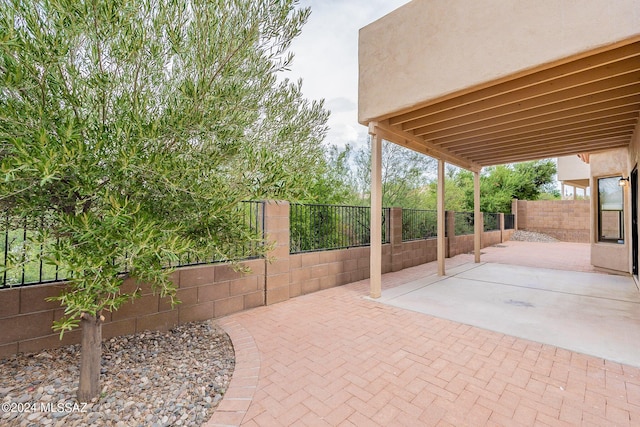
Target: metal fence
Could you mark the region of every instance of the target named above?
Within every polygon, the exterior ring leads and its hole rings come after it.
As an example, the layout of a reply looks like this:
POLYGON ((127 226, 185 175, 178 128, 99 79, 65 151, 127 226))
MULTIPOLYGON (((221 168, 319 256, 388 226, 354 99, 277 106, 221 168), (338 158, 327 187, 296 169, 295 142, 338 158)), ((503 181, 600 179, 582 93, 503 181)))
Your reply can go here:
MULTIPOLYGON (((34 234, 34 230, 44 227, 43 220, 39 222, 33 219, 17 218, 10 215, 8 211, 3 211, 0 215, 1 222, 0 235, 2 241, 0 254, 2 262, 2 268, 6 266, 11 255, 20 260, 23 264, 21 268, 1 272, 0 277, 0 286, 19 286, 27 284, 34 284, 52 282, 62 280, 67 276, 66 272, 60 271, 58 267, 44 262, 44 257, 47 252, 47 245, 41 245, 35 248, 27 244, 34 234)), ((57 243, 52 241, 51 244, 57 243)))
POLYGON ((194 259, 189 256, 185 256, 175 265, 169 264, 170 267, 178 267, 207 264, 226 262, 230 260, 245 260, 257 258, 259 255, 259 250, 263 244, 264 234, 264 202, 260 201, 243 201, 238 206, 238 219, 241 226, 245 228, 251 235, 255 235, 258 239, 239 244, 233 242, 223 247, 224 252, 230 256, 223 258, 213 255, 211 257, 194 259))
MULTIPOLYGON (((370 207, 335 205, 311 204, 290 204, 290 253, 297 253, 365 246, 370 245, 370 207)), ((383 208, 382 217, 382 243, 389 243, 389 208, 383 208)))
MULTIPOLYGON (((49 247, 57 242, 53 241, 35 247, 27 243, 33 237, 36 231, 47 226, 42 222, 12 217, 7 211, 0 212, 0 238, 1 242, 0 251, 0 266, 5 267, 10 254, 21 261, 21 267, 0 273, 0 287, 9 286, 15 287, 48 283, 66 280, 69 276, 68 272, 63 271, 56 266, 45 262, 49 247)), ((242 245, 236 245, 230 248, 224 248, 237 260, 255 258, 261 243, 264 227, 264 202, 246 201, 239 205, 241 223, 252 233, 260 238, 242 245)), ((222 262, 227 260, 212 255, 210 258, 200 259, 185 257, 177 264, 167 263, 167 266, 174 267, 222 262)))
POLYGON ((500 214, 498 213, 484 213, 484 220, 483 218, 484 226, 484 231, 491 231, 500 230, 500 214))
POLYGON ((474 212, 454 212, 455 230, 455 236, 462 235, 474 234, 474 212))
POLYGON ((513 214, 504 214, 504 229, 506 229, 510 230, 515 229, 515 215, 513 214))
MULTIPOLYGON (((308 204, 290 204, 290 253, 296 253, 366 246, 370 245, 370 207, 308 204)), ((46 227, 45 223, 11 217, 7 212, 0 212, 1 266, 6 266, 10 254, 23 261, 23 267, 0 273, 0 286, 21 286, 59 281, 68 277, 67 272, 61 271, 58 267, 44 262, 49 246, 57 242, 53 241, 35 248, 27 243, 36 230, 46 227)), ((239 207, 242 225, 259 238, 244 245, 236 245, 225 250, 238 260, 255 258, 259 252, 264 231, 264 202, 247 201, 241 203, 239 207)), ((402 209, 402 240, 407 241, 437 237, 437 211, 431 210, 402 209)), ((455 235, 466 235, 474 233, 474 212, 454 212, 455 228, 455 235)), ((484 213, 484 231, 500 230, 500 213, 484 213)), ((174 267, 227 261, 213 256, 206 259, 192 259, 185 257, 176 265, 168 265, 174 267)), ((390 213, 389 208, 382 208, 382 243, 389 243, 390 233, 389 223, 390 213)), ((504 214, 505 229, 513 229, 515 224, 514 214, 504 214)))
POLYGON ((402 241, 407 241, 432 238, 437 236, 437 211, 432 210, 402 209, 402 241))

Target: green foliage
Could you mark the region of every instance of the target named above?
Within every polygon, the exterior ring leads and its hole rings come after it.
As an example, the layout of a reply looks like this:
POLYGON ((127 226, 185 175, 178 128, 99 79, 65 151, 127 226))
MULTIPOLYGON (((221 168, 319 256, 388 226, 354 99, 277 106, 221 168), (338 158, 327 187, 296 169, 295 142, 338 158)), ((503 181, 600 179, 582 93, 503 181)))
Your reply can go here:
MULTIPOLYGON (((536 200, 553 181, 556 170, 556 164, 550 160, 542 160, 508 165, 502 165, 484 168, 483 172, 480 177, 480 196, 481 212, 496 212, 511 213, 511 203, 513 199, 528 200, 536 200)), ((456 210, 473 211, 474 188, 472 171, 460 170, 454 174, 452 180, 465 196, 462 205, 458 204, 456 210)))
MULTIPOLYGON (((435 160, 431 158, 398 145, 383 140, 382 151, 382 180, 383 206, 392 207, 400 207, 418 209, 424 208, 425 198, 424 186, 428 183, 429 177, 435 168, 435 160)), ((353 197, 349 204, 366 206, 370 204, 371 155, 370 144, 354 151, 350 146, 345 149, 348 160, 352 166, 351 172, 344 174, 344 185, 349 186, 353 189, 351 193, 353 197)))
POLYGON ((305 176, 308 181, 309 196, 303 199, 299 199, 300 202, 330 204, 352 204, 356 197, 355 190, 350 179, 351 173, 349 161, 353 150, 349 144, 340 150, 336 145, 327 147, 325 156, 322 162, 318 162, 319 166, 311 176, 303 173, 307 171, 300 170, 297 174, 305 176))
MULTIPOLYGON (((234 244, 260 240, 242 223, 238 202, 249 197, 305 198, 311 190, 299 168, 304 168, 311 175, 325 167, 319 142, 325 136, 327 113, 320 102, 309 102, 302 98, 299 82, 277 81, 277 73, 285 69, 293 57, 287 50, 309 15, 309 9, 294 8, 296 1, 240 0, 4 0, 0 4, 0 174, 3 184, 0 191, 0 203, 20 217, 35 218, 46 225, 28 241, 32 245, 52 244, 47 262, 71 274, 70 285, 58 299, 65 307, 65 316, 54 326, 62 332, 76 326, 83 312, 96 317, 103 310, 113 311, 135 295, 123 293, 120 287, 126 277, 152 283, 156 291, 175 302, 175 288, 170 280, 171 269, 163 268, 183 257, 232 259, 234 244)), ((24 261, 13 255, 13 267, 24 261)))
MULTIPOLYGON (((456 211, 460 212, 468 209, 467 202, 467 197, 465 188, 459 186, 457 182, 450 178, 445 177, 445 210, 456 211)), ((435 210, 437 209, 437 181, 432 181, 427 185, 424 199, 425 201, 424 205, 426 209, 435 210)))
MULTIPOLYGON (((291 242, 291 252, 300 252, 327 249, 343 248, 366 245, 370 242, 370 211, 369 207, 355 206, 321 205, 295 205, 291 206, 290 220, 291 242)), ((383 242, 386 237, 383 232, 383 242)))

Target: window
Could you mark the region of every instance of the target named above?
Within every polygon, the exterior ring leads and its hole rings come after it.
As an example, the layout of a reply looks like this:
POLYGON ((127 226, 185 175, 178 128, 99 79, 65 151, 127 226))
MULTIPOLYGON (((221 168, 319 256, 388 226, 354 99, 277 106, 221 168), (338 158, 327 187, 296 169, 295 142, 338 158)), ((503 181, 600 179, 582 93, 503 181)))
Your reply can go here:
POLYGON ((598 241, 605 242, 620 243, 624 243, 624 239, 623 220, 624 216, 623 211, 623 187, 619 186, 620 177, 610 177, 606 178, 598 179, 598 241))

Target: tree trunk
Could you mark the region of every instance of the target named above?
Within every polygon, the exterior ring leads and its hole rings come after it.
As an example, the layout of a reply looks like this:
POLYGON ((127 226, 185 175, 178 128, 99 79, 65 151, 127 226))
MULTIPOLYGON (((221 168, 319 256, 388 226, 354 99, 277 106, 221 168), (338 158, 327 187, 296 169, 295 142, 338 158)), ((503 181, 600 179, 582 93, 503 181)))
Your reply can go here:
POLYGON ((79 385, 77 395, 78 402, 88 402, 99 394, 100 390, 99 378, 101 367, 102 323, 100 316, 96 317, 85 314, 82 317, 82 322, 81 357, 79 385))

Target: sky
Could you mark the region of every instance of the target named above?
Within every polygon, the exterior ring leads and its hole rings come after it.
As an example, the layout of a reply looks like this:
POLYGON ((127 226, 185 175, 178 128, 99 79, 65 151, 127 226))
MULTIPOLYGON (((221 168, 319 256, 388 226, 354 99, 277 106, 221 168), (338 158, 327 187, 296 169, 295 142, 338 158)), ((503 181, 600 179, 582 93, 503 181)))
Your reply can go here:
POLYGON ((325 99, 325 108, 332 111, 328 122, 330 129, 324 143, 341 146, 349 143, 366 142, 367 128, 357 122, 358 74, 358 30, 388 13, 409 2, 409 0, 300 0, 300 7, 311 7, 311 14, 301 33, 292 43, 291 49, 295 57, 286 76, 292 80, 303 79, 302 88, 304 96, 311 100, 325 99))

